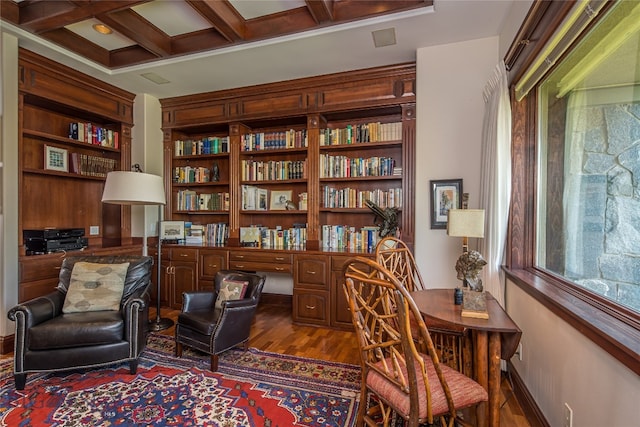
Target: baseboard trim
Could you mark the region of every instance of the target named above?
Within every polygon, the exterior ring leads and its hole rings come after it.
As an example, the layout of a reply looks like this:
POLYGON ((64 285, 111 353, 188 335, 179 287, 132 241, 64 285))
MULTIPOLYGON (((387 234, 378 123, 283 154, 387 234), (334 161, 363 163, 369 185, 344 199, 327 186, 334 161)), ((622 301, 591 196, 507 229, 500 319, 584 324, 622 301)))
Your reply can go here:
POLYGON ((513 390, 516 397, 521 406, 524 413, 531 426, 532 427, 551 427, 547 420, 535 401, 535 400, 528 390, 524 382, 510 361, 507 361, 507 366, 508 372, 511 377, 513 390))
POLYGON ((14 351, 14 336, 13 334, 8 336, 0 337, 0 354, 4 355, 10 353, 14 351))

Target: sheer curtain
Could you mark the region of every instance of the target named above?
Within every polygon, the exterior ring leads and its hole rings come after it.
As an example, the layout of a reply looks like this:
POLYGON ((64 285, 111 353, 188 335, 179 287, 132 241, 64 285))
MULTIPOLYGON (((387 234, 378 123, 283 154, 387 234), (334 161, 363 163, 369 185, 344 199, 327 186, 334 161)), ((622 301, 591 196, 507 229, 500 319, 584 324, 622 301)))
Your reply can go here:
POLYGON ((483 271, 483 288, 488 291, 504 306, 504 279, 501 267, 504 258, 509 210, 511 187, 511 114, 507 75, 504 61, 501 61, 496 67, 484 90, 485 110, 483 128, 481 158, 480 207, 485 210, 485 238, 479 240, 479 251, 485 257, 487 264, 483 271))

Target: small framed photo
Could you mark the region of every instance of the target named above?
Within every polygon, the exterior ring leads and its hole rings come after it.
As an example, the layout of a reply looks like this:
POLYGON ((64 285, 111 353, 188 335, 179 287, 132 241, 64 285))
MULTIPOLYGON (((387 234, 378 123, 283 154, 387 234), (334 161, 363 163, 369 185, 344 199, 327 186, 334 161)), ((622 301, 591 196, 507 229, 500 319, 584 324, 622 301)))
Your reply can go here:
POLYGON ((462 206, 462 179, 455 179, 451 180, 430 180, 431 206, 431 229, 446 229, 448 213, 449 209, 460 209, 462 206))
POLYGON ((292 200, 292 190, 279 191, 271 191, 270 204, 270 210, 286 210, 287 202, 292 200))
POLYGON ((51 146, 45 145, 45 149, 44 168, 48 170, 53 170, 57 171, 68 172, 68 154, 67 150, 51 146))
POLYGON ((160 231, 160 239, 165 240, 177 241, 185 239, 185 221, 162 221, 160 231))

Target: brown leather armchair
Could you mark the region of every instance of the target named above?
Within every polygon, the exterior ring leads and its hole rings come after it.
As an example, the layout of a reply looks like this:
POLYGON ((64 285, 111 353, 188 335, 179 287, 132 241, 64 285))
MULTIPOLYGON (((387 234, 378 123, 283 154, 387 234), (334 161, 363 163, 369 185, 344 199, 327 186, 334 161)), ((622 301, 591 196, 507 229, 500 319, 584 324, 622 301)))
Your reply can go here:
POLYGON ((242 344, 247 349, 251 326, 265 282, 265 275, 226 270, 218 272, 214 278, 214 292, 183 292, 183 305, 176 324, 175 336, 176 342, 176 355, 181 358, 183 346, 191 347, 211 355, 211 370, 215 372, 218 368, 218 355, 232 348, 242 344), (244 297, 240 299, 224 301, 219 309, 214 306, 224 279, 228 280, 248 282, 244 297))
POLYGON ((24 390, 27 373, 55 371, 101 366, 121 362, 129 362, 130 371, 133 375, 137 370, 138 358, 145 345, 148 328, 148 311, 150 276, 154 258, 138 256, 76 256, 64 258, 56 291, 20 304, 8 312, 9 319, 15 321, 14 375, 16 389, 24 390), (80 261, 103 264, 130 263, 124 282, 124 288, 119 310, 72 313, 63 313, 64 302, 69 287, 73 266, 80 261))

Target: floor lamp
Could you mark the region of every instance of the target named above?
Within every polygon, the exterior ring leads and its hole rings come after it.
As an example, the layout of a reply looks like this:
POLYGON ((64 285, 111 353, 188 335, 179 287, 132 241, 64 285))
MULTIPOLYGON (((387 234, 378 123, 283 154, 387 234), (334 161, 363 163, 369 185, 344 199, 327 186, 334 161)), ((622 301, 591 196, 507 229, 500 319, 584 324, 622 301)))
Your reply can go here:
POLYGON ((156 296, 157 308, 155 320, 149 322, 151 331, 158 331, 166 329, 173 325, 173 320, 160 317, 160 307, 161 281, 162 277, 161 270, 161 239, 159 235, 162 210, 162 206, 166 204, 165 192, 162 177, 141 172, 115 171, 107 174, 105 185, 102 197, 102 202, 106 203, 124 205, 158 205, 158 243, 157 250, 158 254, 157 265, 157 291, 156 296))

